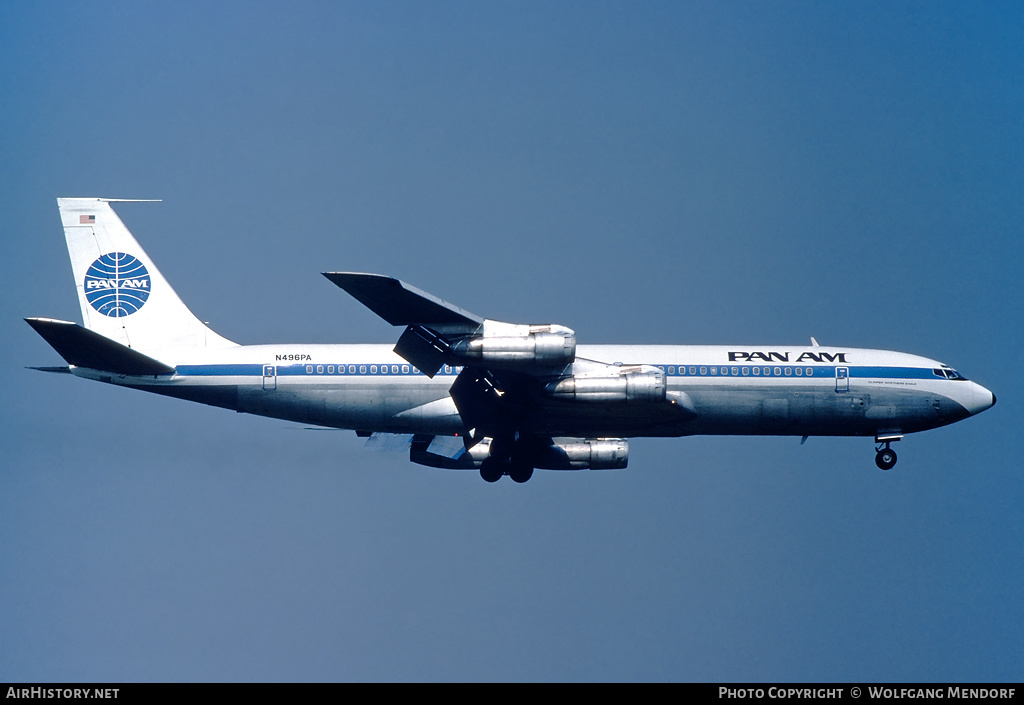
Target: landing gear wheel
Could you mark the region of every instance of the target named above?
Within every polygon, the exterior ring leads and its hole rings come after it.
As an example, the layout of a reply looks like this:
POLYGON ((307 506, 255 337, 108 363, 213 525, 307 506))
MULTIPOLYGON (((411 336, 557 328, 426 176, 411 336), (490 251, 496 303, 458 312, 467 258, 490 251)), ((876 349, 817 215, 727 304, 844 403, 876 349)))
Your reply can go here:
POLYGON ((494 483, 501 479, 505 469, 502 461, 492 457, 488 457, 481 462, 480 471, 481 478, 490 483, 494 483))
POLYGON ((894 467, 897 461, 897 456, 895 452, 889 448, 885 448, 877 452, 875 461, 877 466, 882 470, 889 470, 894 467))
POLYGON ((513 462, 509 470, 509 475, 514 482, 521 483, 525 483, 532 477, 534 468, 528 464, 524 464, 513 462))

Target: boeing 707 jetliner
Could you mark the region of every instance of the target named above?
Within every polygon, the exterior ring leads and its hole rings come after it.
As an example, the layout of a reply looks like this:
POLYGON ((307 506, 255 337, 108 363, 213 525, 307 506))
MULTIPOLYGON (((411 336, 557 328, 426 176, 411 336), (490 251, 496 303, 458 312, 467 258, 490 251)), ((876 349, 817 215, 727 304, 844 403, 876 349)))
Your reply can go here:
POLYGON ((475 469, 490 483, 507 475, 517 482, 529 480, 535 468, 561 470, 625 468, 630 437, 671 437, 697 435, 873 436, 878 467, 888 471, 897 461, 890 444, 908 434, 953 423, 994 406, 995 395, 939 361, 899 352, 811 345, 660 346, 644 345, 577 345, 576 332, 562 325, 521 325, 485 319, 398 280, 378 274, 328 272, 323 275, 389 323, 403 329, 395 345, 339 344, 239 345, 215 333, 190 312, 112 209, 116 199, 60 198, 58 202, 85 325, 44 318, 25 319, 65 359, 67 366, 38 368, 244 412, 318 426, 353 430, 375 444, 408 448, 411 462, 440 468, 475 469))

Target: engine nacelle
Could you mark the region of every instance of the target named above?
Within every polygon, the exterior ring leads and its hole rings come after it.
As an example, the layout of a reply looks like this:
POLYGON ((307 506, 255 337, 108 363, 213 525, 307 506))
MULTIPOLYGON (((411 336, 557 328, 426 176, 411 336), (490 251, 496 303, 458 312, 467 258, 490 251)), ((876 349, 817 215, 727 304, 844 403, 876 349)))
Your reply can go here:
POLYGON ((485 324, 484 335, 459 341, 451 346, 448 356, 452 364, 481 364, 499 366, 534 364, 553 367, 567 365, 575 361, 576 343, 575 333, 571 329, 558 325, 536 326, 515 326, 504 324, 492 331, 485 324))
POLYGON ((574 470, 589 469, 593 470, 612 469, 622 469, 627 467, 629 447, 627 439, 586 439, 568 441, 551 445, 537 458, 536 467, 545 469, 566 470, 574 470))
MULTIPOLYGON (((629 447, 627 439, 562 439, 548 444, 530 444, 522 449, 526 461, 536 468, 555 470, 584 470, 621 469, 627 467, 629 447)), ((491 439, 485 438, 455 459, 430 452, 430 440, 414 440, 410 449, 410 460, 415 463, 432 467, 450 469, 478 469, 491 452, 491 439)))
POLYGON ((612 376, 574 376, 561 379, 546 385, 546 393, 553 398, 589 402, 622 402, 639 403, 663 401, 666 397, 666 384, 665 373, 656 368, 645 366, 631 368, 622 368, 619 374, 612 376))

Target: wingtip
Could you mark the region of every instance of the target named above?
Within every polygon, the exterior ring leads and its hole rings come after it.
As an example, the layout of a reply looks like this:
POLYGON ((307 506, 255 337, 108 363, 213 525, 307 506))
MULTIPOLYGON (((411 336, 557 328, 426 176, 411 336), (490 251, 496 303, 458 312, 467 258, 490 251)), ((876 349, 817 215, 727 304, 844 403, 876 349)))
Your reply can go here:
POLYGON ((364 280, 369 279, 399 281, 386 275, 371 273, 357 272, 337 271, 332 272, 322 272, 322 275, 340 286, 340 282, 360 279, 364 280))

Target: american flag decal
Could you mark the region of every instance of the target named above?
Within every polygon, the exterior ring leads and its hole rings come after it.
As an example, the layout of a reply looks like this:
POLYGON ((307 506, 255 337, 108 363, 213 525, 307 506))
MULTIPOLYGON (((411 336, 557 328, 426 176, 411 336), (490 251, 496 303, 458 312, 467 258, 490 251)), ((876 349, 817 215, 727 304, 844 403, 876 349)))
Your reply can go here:
POLYGON ((95 224, 95 215, 80 215, 80 224, 95 224))

